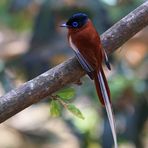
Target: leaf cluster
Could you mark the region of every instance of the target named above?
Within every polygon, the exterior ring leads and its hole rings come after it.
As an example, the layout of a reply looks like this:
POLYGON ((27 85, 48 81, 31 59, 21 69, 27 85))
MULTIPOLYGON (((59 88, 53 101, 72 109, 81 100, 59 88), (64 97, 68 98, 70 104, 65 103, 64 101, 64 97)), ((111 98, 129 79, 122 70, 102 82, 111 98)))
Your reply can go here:
POLYGON ((81 119, 84 119, 84 117, 80 110, 81 109, 78 109, 75 105, 70 103, 70 101, 74 98, 75 94, 75 90, 72 88, 67 88, 62 90, 61 90, 54 95, 50 96, 52 100, 50 104, 50 113, 52 117, 56 117, 60 116, 62 111, 62 107, 63 107, 77 117, 81 119))

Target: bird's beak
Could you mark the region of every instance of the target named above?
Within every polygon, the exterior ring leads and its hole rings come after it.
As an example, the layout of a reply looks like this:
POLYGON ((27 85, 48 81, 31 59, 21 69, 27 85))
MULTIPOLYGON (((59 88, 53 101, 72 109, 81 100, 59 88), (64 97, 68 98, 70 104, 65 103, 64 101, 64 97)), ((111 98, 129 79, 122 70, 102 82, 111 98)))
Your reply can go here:
POLYGON ((69 26, 65 24, 67 23, 64 23, 59 26, 61 27, 67 27, 69 26))

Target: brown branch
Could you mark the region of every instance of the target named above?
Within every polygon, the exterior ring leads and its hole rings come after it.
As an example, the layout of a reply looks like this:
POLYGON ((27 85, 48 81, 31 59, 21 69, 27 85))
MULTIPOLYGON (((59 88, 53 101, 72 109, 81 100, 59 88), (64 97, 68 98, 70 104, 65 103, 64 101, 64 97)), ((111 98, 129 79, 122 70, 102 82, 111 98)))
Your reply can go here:
MULTIPOLYGON (((17 113, 29 106, 33 104, 50 95, 64 86, 73 82, 81 78, 85 73, 81 68, 79 64, 75 58, 71 58, 65 62, 53 68, 39 76, 27 82, 20 87, 13 90, 4 95, 5 96, 0 97, 0 123, 6 120, 17 113)), ((101 37, 102 43, 107 52, 110 53, 114 51, 123 44, 134 35, 146 26, 148 25, 148 1, 147 1, 125 17, 104 33, 101 37)))

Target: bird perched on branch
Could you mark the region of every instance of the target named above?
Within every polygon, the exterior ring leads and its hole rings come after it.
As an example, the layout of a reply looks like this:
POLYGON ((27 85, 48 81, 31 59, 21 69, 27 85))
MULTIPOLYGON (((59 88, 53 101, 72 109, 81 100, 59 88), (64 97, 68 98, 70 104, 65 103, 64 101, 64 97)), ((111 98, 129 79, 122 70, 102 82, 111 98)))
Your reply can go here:
POLYGON ((98 96, 103 106, 105 106, 109 120, 114 141, 115 148, 117 148, 117 141, 115 127, 114 119, 111 106, 110 93, 109 87, 102 67, 102 62, 105 61, 105 63, 109 70, 111 70, 107 55, 105 51, 102 47, 99 34, 97 32, 91 21, 86 14, 82 13, 77 13, 73 15, 72 15, 67 22, 61 25, 61 27, 65 27, 68 28, 68 40, 71 47, 74 51, 77 58, 82 67, 86 72, 91 79, 94 80, 95 85, 98 96))

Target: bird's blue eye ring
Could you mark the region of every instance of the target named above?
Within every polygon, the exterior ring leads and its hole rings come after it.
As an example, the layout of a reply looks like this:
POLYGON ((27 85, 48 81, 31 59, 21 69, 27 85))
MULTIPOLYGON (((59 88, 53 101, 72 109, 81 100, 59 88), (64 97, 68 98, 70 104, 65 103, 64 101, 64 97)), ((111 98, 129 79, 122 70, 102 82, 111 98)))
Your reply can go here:
POLYGON ((78 27, 78 22, 73 22, 72 25, 74 27, 78 27))

